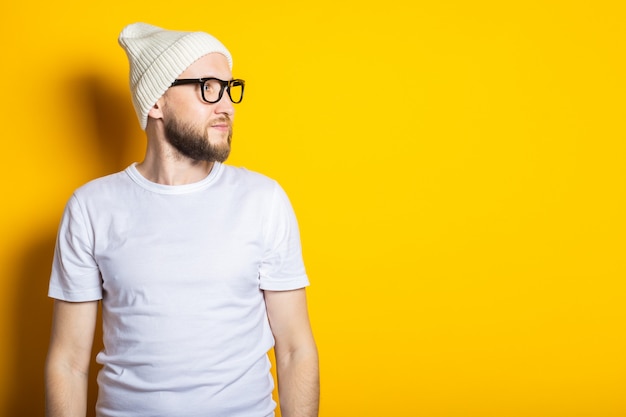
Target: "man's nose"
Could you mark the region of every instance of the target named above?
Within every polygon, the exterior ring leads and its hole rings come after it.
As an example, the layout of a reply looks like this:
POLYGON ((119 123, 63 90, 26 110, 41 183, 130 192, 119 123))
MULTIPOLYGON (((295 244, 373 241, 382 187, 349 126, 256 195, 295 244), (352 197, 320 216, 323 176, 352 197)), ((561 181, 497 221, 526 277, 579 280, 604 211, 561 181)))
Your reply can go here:
POLYGON ((228 114, 229 116, 233 116, 235 111, 234 106, 227 91, 224 91, 223 95, 218 102, 214 104, 215 106, 215 112, 221 114, 228 114))

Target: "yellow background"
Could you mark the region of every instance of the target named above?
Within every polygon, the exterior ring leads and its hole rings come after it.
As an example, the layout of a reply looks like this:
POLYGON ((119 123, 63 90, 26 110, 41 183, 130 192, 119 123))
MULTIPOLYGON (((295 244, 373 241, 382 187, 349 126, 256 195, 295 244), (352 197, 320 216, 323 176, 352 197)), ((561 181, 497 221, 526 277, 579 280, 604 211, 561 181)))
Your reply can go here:
POLYGON ((48 339, 51 307, 46 292, 56 228, 65 203, 74 189, 91 178, 119 170, 141 158, 145 141, 134 116, 127 87, 127 61, 116 40, 123 25, 140 20, 170 28, 209 31, 222 40, 235 56, 235 75, 247 80, 246 99, 238 108, 231 162, 275 177, 289 193, 301 224, 305 260, 313 284, 309 291, 311 316, 320 351, 322 372, 322 416, 527 417, 610 417, 626 415, 625 209, 626 15, 622 1, 406 1, 241 1, 214 3, 202 1, 12 1, 3 4, 0 20, 1 224, 0 275, 0 415, 10 417, 43 415, 42 369, 48 339))

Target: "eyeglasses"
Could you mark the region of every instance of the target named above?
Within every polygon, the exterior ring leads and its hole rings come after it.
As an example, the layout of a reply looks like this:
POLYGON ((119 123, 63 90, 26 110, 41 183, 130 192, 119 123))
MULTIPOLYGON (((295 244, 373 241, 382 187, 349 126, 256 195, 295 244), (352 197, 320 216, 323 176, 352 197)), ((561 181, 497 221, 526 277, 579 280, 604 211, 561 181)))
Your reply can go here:
POLYGON ((206 102, 213 104, 219 102, 223 96, 224 90, 226 90, 231 101, 236 104, 242 102, 243 97, 245 81, 241 79, 235 79, 228 81, 221 80, 216 78, 202 78, 198 79, 177 79, 169 86, 171 87, 190 84, 201 84, 201 89, 202 99, 206 102))

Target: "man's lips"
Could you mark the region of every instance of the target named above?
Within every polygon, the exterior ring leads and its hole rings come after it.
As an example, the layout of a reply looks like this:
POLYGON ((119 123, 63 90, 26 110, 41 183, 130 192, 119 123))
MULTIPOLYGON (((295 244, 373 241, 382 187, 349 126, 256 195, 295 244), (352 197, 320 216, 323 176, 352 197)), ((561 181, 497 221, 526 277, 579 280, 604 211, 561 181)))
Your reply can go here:
POLYGON ((213 128, 220 130, 229 130, 231 126, 230 123, 226 122, 217 122, 212 124, 211 123, 210 127, 213 128))

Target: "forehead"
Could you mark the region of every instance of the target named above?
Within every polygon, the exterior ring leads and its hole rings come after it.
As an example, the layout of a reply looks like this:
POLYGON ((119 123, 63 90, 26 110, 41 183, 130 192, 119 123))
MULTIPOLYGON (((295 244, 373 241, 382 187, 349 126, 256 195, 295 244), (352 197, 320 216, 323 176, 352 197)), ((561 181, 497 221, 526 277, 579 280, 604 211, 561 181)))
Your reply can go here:
POLYGON ((210 53, 202 57, 189 66, 186 70, 182 72, 178 78, 191 78, 214 77, 226 80, 228 80, 232 78, 229 64, 227 58, 223 55, 219 53, 210 53))

